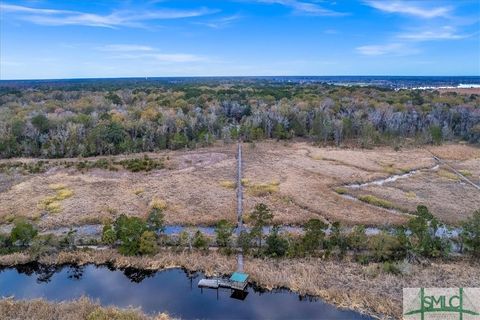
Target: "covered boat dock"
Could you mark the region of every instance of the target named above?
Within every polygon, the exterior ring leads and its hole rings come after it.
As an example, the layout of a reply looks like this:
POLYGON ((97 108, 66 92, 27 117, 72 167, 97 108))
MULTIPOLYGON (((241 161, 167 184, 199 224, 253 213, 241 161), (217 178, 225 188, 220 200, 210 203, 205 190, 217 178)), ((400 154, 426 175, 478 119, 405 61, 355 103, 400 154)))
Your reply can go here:
POLYGON ((199 287, 204 287, 216 289, 221 288, 229 288, 234 290, 238 290, 242 291, 245 290, 248 284, 248 275, 244 273, 238 272, 234 272, 228 280, 220 279, 201 279, 198 284, 199 287))

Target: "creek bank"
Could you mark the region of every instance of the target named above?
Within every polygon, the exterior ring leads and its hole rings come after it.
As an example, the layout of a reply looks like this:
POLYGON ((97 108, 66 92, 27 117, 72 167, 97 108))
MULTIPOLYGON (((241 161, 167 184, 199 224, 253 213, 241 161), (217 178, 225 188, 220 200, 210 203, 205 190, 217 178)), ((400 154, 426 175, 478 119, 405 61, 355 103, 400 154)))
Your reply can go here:
POLYGON ((19 300, 11 298, 6 298, 0 299, 0 319, 5 320, 31 319, 40 320, 63 319, 77 320, 92 319, 118 319, 141 320, 168 320, 172 319, 168 314, 164 313, 153 315, 147 315, 136 309, 122 309, 111 306, 106 307, 86 297, 82 297, 71 301, 53 302, 42 299, 19 300))
POLYGON ((315 318, 364 320, 372 318, 349 310, 341 310, 314 297, 300 296, 285 289, 267 291, 261 287, 250 285, 245 296, 231 295, 231 290, 210 290, 198 288, 197 284, 203 275, 198 272, 190 272, 180 269, 174 269, 159 271, 148 271, 129 268, 119 270, 111 267, 90 265, 78 266, 47 266, 32 264, 6 269, 0 274, 0 282, 7 285, 0 287, 0 295, 13 295, 22 299, 40 297, 55 301, 77 299, 79 294, 85 295, 92 299, 100 301, 102 305, 114 305, 121 308, 136 307, 148 314, 155 314, 164 310, 173 317, 184 319, 224 319, 233 317, 238 318, 265 318, 288 319, 296 318, 309 319, 315 318), (72 288, 65 292, 64 287, 72 288), (241 304, 237 299, 243 298, 241 304))
MULTIPOLYGON (((244 270, 255 284, 267 289, 287 288, 299 294, 316 296, 339 307, 354 310, 378 317, 395 319, 401 317, 402 288, 423 286, 438 287, 465 287, 480 286, 480 263, 469 259, 458 257, 445 260, 437 259, 426 265, 406 265, 404 274, 398 275, 383 272, 380 264, 361 265, 348 258, 343 260, 314 258, 282 259, 270 259, 250 258, 245 263, 244 270)), ((130 268, 150 270, 154 271, 172 268, 185 268, 192 271, 202 271, 208 276, 220 276, 230 274, 236 267, 235 258, 212 251, 207 253, 198 251, 189 251, 175 252, 163 250, 155 256, 129 257, 123 256, 114 250, 107 249, 102 251, 80 250, 65 252, 37 258, 24 253, 18 253, 0 256, 0 265, 11 266, 37 261, 46 265, 74 264, 78 265, 97 264, 109 264, 116 268, 130 268)))

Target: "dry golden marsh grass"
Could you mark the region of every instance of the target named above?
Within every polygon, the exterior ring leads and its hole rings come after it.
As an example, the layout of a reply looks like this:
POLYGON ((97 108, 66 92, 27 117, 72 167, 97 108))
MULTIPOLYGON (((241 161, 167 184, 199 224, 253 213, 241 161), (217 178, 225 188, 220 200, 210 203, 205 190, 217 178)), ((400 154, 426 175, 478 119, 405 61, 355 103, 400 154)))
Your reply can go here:
POLYGON ((97 303, 87 298, 82 298, 72 301, 68 301, 57 303, 49 302, 41 299, 31 300, 0 299, 0 318, 4 320, 30 319, 41 320, 61 319, 76 320, 167 320, 172 319, 166 314, 161 314, 154 316, 148 316, 138 310, 130 309, 120 309, 112 307, 102 307, 97 303))
MULTIPOLYGON (((381 264, 370 264, 365 266, 347 259, 342 260, 314 258, 296 259, 267 259, 249 258, 244 267, 253 282, 268 289, 287 287, 298 293, 315 295, 337 306, 364 312, 384 318, 401 318, 402 287, 480 287, 480 266, 478 262, 458 258, 444 261, 440 260, 430 264, 406 264, 402 268, 403 275, 394 275, 383 271, 381 264)), ((39 262, 46 264, 64 264, 68 263, 85 264, 95 263, 100 264, 109 263, 118 268, 131 267, 154 270, 181 267, 191 270, 200 270, 211 276, 229 274, 236 268, 235 256, 228 256, 215 252, 203 253, 195 251, 187 251, 176 253, 169 251, 163 251, 153 257, 124 257, 114 250, 104 250, 102 251, 80 251, 66 252, 41 258, 39 262)), ((29 262, 33 258, 25 254, 0 255, 0 265, 12 265, 29 262)))
MULTIPOLYGON (((468 174, 469 179, 478 183, 480 179, 480 149, 460 144, 426 148, 411 148, 398 151, 388 148, 379 148, 371 150, 330 148, 320 148, 304 142, 291 142, 287 143, 268 141, 253 145, 244 143, 244 203, 247 214, 257 202, 264 202, 273 210, 276 222, 286 224, 302 224, 310 218, 318 218, 350 224, 383 225, 404 223, 409 215, 404 212, 413 211, 418 204, 425 204, 431 208, 433 213, 446 222, 455 223, 463 219, 480 207, 480 198, 476 189, 458 179, 445 166, 436 171, 429 171, 436 163, 430 151, 443 159, 450 165, 468 174), (357 190, 340 188, 345 185, 366 182, 422 168, 418 174, 380 186, 372 185, 357 190), (337 193, 340 189, 352 195, 391 203, 401 212, 393 212, 379 206, 347 198, 337 193)), ((219 145, 213 147, 188 151, 169 151, 147 154, 152 158, 165 159, 165 168, 148 172, 112 171, 97 168, 80 171, 73 167, 54 166, 44 173, 24 175, 0 174, 0 221, 5 223, 19 216, 34 219, 41 228, 98 223, 106 219, 113 219, 121 213, 143 217, 154 202, 161 203, 165 210, 167 224, 212 225, 222 218, 235 222, 235 179, 236 145, 219 145)), ((1 160, 2 163, 19 161, 30 162, 37 161, 32 159, 1 160)), ((119 156, 114 159, 142 157, 143 153, 129 156, 119 156)), ((49 161, 60 164, 64 159, 49 161)), ((95 161, 99 157, 81 160, 95 161)))

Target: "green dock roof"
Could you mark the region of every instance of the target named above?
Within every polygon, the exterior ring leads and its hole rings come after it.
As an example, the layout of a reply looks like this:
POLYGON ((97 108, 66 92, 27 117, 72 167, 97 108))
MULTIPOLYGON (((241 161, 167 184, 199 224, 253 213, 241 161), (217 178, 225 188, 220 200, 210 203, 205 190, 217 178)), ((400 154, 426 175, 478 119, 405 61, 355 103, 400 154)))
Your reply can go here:
POLYGON ((239 282, 246 282, 247 278, 248 278, 248 274, 238 272, 234 272, 230 278, 230 281, 239 282))

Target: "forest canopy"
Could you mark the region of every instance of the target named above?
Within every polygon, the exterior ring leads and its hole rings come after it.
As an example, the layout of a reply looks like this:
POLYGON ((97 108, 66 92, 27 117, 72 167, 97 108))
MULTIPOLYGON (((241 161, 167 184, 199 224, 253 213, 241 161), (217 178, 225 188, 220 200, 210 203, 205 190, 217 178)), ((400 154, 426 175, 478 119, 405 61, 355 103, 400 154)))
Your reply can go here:
POLYGON ((82 82, 54 84, 0 85, 0 158, 21 157, 40 157, 51 158, 106 155, 170 149, 190 148, 209 145, 218 139, 233 141, 239 138, 249 141, 271 138, 280 139, 303 137, 321 144, 353 144, 363 147, 386 144, 398 147, 408 140, 418 144, 431 143, 437 144, 449 140, 462 140, 472 143, 480 143, 480 96, 438 92, 434 90, 395 90, 377 87, 337 86, 320 83, 297 83, 262 81, 199 81, 143 82, 139 83, 101 80, 97 82, 82 82))

